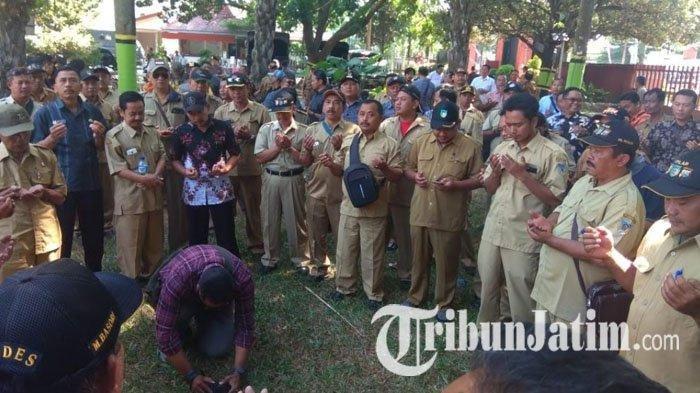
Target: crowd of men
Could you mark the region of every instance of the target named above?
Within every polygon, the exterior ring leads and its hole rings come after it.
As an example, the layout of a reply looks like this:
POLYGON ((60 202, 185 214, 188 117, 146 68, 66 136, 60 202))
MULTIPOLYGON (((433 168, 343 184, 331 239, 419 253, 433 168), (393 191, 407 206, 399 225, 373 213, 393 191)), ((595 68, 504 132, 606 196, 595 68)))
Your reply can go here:
MULTIPOLYGON (((20 293, 25 282, 42 283, 55 270, 78 270, 70 260, 75 229, 79 227, 87 269, 101 272, 105 230, 114 230, 120 274, 142 282, 156 311, 156 339, 160 353, 185 379, 194 392, 211 392, 219 384, 241 388, 249 352, 255 340, 252 271, 240 257, 241 246, 260 258, 259 273, 267 276, 282 264, 282 221, 291 263, 303 275, 320 282, 333 273, 329 256, 335 255, 335 289, 329 297, 338 302, 364 291, 369 310, 378 310, 385 302, 386 245, 393 244, 399 249, 395 269, 406 307, 423 307, 429 298, 431 264, 435 263, 434 301, 441 322, 458 301, 457 290, 460 275, 474 275, 474 293, 480 300, 478 322, 532 322, 535 309, 547 310, 550 321, 572 323, 586 313, 587 287, 613 278, 634 295, 628 318, 633 338, 652 333, 679 334, 681 350, 649 353, 633 350, 622 354, 632 365, 673 391, 691 391, 700 382, 694 371, 700 355, 700 124, 693 119, 698 94, 688 89, 672 93, 670 116, 664 110, 665 93, 658 88, 621 95, 618 106, 593 116, 584 113, 584 92, 557 79, 540 98, 531 71, 493 77, 487 64, 478 72, 421 68, 387 76, 385 95, 364 99, 359 77, 348 72, 335 87, 323 70, 312 70, 306 83, 297 88, 295 75, 274 63, 257 89, 242 72, 226 75, 209 67, 192 67, 185 88, 175 81, 168 62, 151 61, 143 92, 114 93, 108 69, 78 70, 69 66, 47 71, 41 64, 8 72, 9 96, 0 101, 0 223, 6 236, 0 242, 0 282, 20 293), (235 351, 232 373, 218 382, 195 371, 182 348, 186 339, 192 335, 200 352, 214 357, 235 351), (477 253, 467 214, 474 190, 484 188, 489 197, 485 222, 477 253), (369 177, 374 196, 357 195, 351 172, 369 177), (234 217, 243 211, 246 240, 237 241, 234 217), (217 245, 206 245, 212 227, 217 245), (164 238, 172 255, 164 259, 164 238), (328 250, 330 234, 336 241, 335 249, 328 250)), ((113 310, 111 325, 95 345, 97 351, 134 309, 113 310)), ((25 361, 28 387, 36 377, 25 361)), ((0 367, 0 384, 14 368, 0 367)))

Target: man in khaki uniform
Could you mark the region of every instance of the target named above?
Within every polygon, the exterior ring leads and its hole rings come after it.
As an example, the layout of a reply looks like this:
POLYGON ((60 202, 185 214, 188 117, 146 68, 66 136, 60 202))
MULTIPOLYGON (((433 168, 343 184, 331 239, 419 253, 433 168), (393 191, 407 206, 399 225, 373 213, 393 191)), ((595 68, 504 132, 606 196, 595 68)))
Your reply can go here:
POLYGON ((649 230, 638 248, 634 262, 626 258, 622 251, 613 246, 615 239, 615 227, 586 228, 582 240, 589 259, 601 261, 600 266, 605 269, 628 291, 634 294, 627 320, 629 335, 630 351, 622 351, 621 356, 646 375, 664 385, 673 392, 685 392, 696 391, 700 383, 697 367, 700 362, 700 149, 685 154, 675 160, 665 175, 644 187, 664 197, 667 216, 656 222, 649 230), (650 340, 644 338, 669 335, 677 337, 678 348, 668 347, 658 350, 650 350, 650 340))
POLYGON ((579 231, 586 227, 605 226, 613 230, 614 241, 620 251, 629 256, 633 256, 644 233, 645 210, 642 198, 632 179, 629 169, 639 144, 637 131, 624 121, 614 119, 607 125, 597 128, 591 136, 581 139, 590 146, 586 162, 588 174, 577 181, 563 201, 548 219, 536 213, 528 222, 528 232, 533 239, 543 244, 541 251, 539 268, 532 293, 532 299, 537 302, 537 308, 547 310, 555 321, 572 321, 578 318, 585 321, 586 297, 582 287, 588 288, 595 283, 613 279, 608 270, 591 263, 586 259, 582 244, 578 240, 579 231), (581 260, 578 264, 583 283, 580 282, 574 258, 581 260))
POLYGON ((27 68, 21 67, 16 67, 9 70, 6 75, 7 77, 7 87, 10 93, 7 97, 0 98, 0 104, 16 104, 21 106, 29 113, 32 120, 37 111, 43 106, 41 103, 34 101, 31 94, 34 84, 33 79, 27 68))
POLYGON ((546 215, 559 203, 566 190, 567 178, 566 153, 552 142, 541 136, 536 128, 538 108, 537 100, 529 94, 520 92, 503 103, 504 117, 504 131, 513 136, 511 140, 500 144, 494 152, 484 173, 485 190, 494 196, 487 215, 477 258, 478 270, 482 281, 481 302, 478 322, 495 322, 510 315, 514 321, 532 321, 534 317, 531 311, 535 305, 529 297, 537 272, 540 244, 528 237, 526 225, 530 212, 539 212, 546 215), (501 289, 505 285, 510 306, 508 310, 501 309, 501 289))
POLYGON ((237 74, 228 78, 225 83, 232 101, 219 107, 214 114, 214 118, 226 121, 230 121, 238 144, 241 150, 240 158, 232 173, 232 181, 236 200, 241 201, 245 211, 247 248, 256 254, 264 253, 260 214, 262 180, 261 179, 261 166, 255 159, 254 153, 255 141, 259 128, 270 121, 269 113, 263 105, 249 100, 248 82, 245 76, 237 74))
POLYGON ((483 144, 482 128, 485 120, 484 114, 472 105, 475 99, 475 89, 471 86, 465 86, 459 93, 459 97, 458 101, 460 109, 460 116, 461 122, 459 128, 459 130, 475 139, 479 144, 483 144))
POLYGON ((281 237, 280 219, 284 219, 292 264, 297 268, 301 267, 302 263, 309 260, 308 253, 307 228, 305 218, 305 197, 303 173, 305 169, 301 163, 300 153, 307 127, 294 121, 293 116, 295 95, 287 89, 279 89, 272 98, 272 111, 278 120, 263 125, 257 134, 254 151, 257 161, 264 166, 265 173, 263 174, 261 215, 263 228, 264 254, 261 259, 262 273, 267 274, 276 268, 280 259, 281 237))
POLYGON ((408 299, 403 304, 417 307, 424 302, 428 289, 431 257, 435 257, 436 272, 435 293, 435 302, 440 309, 437 318, 442 321, 446 320, 445 312, 453 303, 458 268, 460 248, 456 246, 460 241, 467 213, 469 191, 482 186, 478 176, 481 164, 480 146, 470 138, 459 133, 459 107, 450 101, 443 101, 434 108, 431 123, 432 133, 420 136, 415 142, 407 160, 405 176, 417 185, 412 195, 410 224, 413 254, 412 265, 412 281, 408 299))
POLYGON ((360 208, 355 208, 349 198, 345 184, 343 184, 343 199, 341 203, 338 239, 336 255, 336 289, 330 297, 334 300, 342 300, 345 296, 355 294, 357 290, 356 286, 358 279, 358 261, 360 266, 363 289, 368 298, 368 308, 375 311, 380 308, 384 297, 382 281, 384 269, 386 242, 386 222, 388 214, 389 194, 386 181, 397 182, 403 175, 401 156, 398 143, 383 132, 378 132, 383 116, 382 104, 375 100, 367 100, 361 104, 358 113, 358 124, 362 133, 344 138, 341 149, 334 153, 333 159, 325 158, 321 161, 339 178, 350 164, 349 149, 354 138, 359 138, 359 151, 360 161, 369 166, 379 187, 379 194, 377 200, 360 208))
POLYGON ((34 101, 43 105, 47 102, 52 101, 58 97, 55 92, 47 87, 45 83, 46 75, 45 71, 43 69, 41 64, 32 64, 27 67, 33 80, 33 84, 31 96, 34 101))
MULTIPOLYGON (((379 130, 398 142, 401 162, 405 162, 416 139, 422 135, 430 133, 430 126, 428 120, 424 117, 419 115, 420 111, 420 93, 416 87, 411 85, 404 85, 399 90, 394 101, 394 107, 396 115, 385 120, 381 124, 379 130)), ((402 289, 408 289, 411 284, 411 262, 412 258, 411 247, 410 222, 409 222, 411 199, 413 193, 414 185, 408 178, 402 177, 398 182, 389 184, 389 206, 394 238, 398 247, 397 275, 402 289)))
POLYGON ((209 71, 199 68, 193 68, 190 73, 189 86, 189 92, 199 92, 206 96, 207 104, 209 106, 211 113, 215 113, 216 109, 223 105, 224 101, 211 93, 211 86, 212 76, 209 71))
MULTIPOLYGON (((108 123, 106 127, 108 129, 116 125, 117 117, 112 106, 100 97, 98 87, 100 83, 98 74, 93 73, 86 73, 81 78, 81 99, 93 105, 99 109, 105 119, 108 123)), ((109 172, 105 151, 100 149, 97 153, 99 169, 99 174, 102 191, 103 212, 105 229, 109 229, 113 226, 114 204, 114 182, 109 172)))
POLYGON ((15 241, 14 250, 9 260, 0 267, 0 282, 13 273, 43 263, 60 258, 61 240, 61 232, 55 206, 62 204, 65 199, 67 191, 56 157, 52 151, 29 143, 31 132, 34 128, 27 111, 17 104, 1 104, 0 110, 0 188, 17 187, 11 191, 11 197, 15 200, 14 215, 0 220, 0 230, 3 236, 10 234, 15 241))
POLYGON ((322 163, 322 159, 331 159, 336 151, 340 149, 342 142, 345 137, 359 133, 361 129, 355 124, 341 119, 344 108, 344 98, 338 90, 326 90, 323 95, 323 110, 324 120, 309 125, 301 156, 304 165, 310 165, 307 176, 306 187, 307 191, 306 204, 307 223, 309 228, 309 243, 311 265, 302 267, 303 272, 320 281, 326 276, 330 262, 326 251, 327 243, 326 235, 330 232, 338 239, 338 228, 340 217, 340 204, 342 200, 342 180, 331 172, 329 168, 322 163))
MULTIPOLYGON (((112 76, 109 70, 104 67, 95 67, 92 72, 94 74, 99 78, 98 89, 100 99, 101 99, 112 112, 109 118, 106 114, 104 118, 110 120, 110 117, 116 117, 119 104, 119 96, 112 88, 112 76)), ((115 118, 112 124, 116 124, 118 120, 115 118)))
POLYGON ((120 115, 125 120, 107 133, 105 147, 110 173, 114 178, 115 191, 113 197, 115 209, 115 224, 117 255, 117 262, 123 274, 132 278, 148 278, 156 268, 163 253, 163 173, 165 169, 166 157, 164 147, 155 128, 143 126, 143 116, 144 106, 143 99, 137 92, 124 92, 120 98, 120 115))
MULTIPOLYGON (((171 149, 172 143, 171 138, 175 128, 185 122, 186 118, 181 95, 172 89, 170 85, 170 71, 166 63, 159 61, 155 61, 149 70, 149 78, 154 86, 153 92, 144 94, 145 109, 144 114, 144 126, 155 127, 168 153, 171 149)), ((183 177, 168 165, 165 177, 165 186, 168 223, 168 247, 172 251, 188 243, 186 216, 182 195, 183 185, 183 177)))

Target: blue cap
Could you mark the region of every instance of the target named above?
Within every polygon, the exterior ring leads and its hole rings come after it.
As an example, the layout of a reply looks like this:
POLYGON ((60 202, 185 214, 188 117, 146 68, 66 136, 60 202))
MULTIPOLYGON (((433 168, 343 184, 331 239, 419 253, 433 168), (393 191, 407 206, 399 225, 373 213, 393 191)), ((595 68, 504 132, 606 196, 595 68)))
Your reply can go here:
POLYGON ((684 153, 670 165, 666 173, 657 179, 643 186, 644 187, 659 195, 666 198, 682 198, 691 196, 700 195, 700 150, 694 150, 684 153))
POLYGON ((285 88, 277 90, 272 98, 273 103, 270 109, 271 112, 292 112, 292 107, 295 101, 295 96, 289 89, 285 88))
POLYGON ((207 104, 205 95, 199 92, 189 92, 184 96, 183 105, 183 109, 187 112, 201 112, 205 108, 207 104))

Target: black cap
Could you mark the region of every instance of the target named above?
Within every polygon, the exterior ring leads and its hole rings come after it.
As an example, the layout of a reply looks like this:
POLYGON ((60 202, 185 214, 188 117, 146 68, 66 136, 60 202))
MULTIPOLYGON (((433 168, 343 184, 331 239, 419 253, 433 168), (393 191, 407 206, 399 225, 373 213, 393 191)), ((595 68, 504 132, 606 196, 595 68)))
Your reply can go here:
POLYGON ((111 73, 108 68, 107 68, 103 66, 98 66, 94 68, 93 67, 92 72, 95 74, 103 73, 109 75, 111 75, 111 73))
POLYGON ((416 100, 420 100, 421 96, 420 92, 414 85, 408 84, 410 85, 406 85, 402 86, 399 92, 403 92, 407 94, 416 100))
POLYGON ((28 70, 30 74, 34 74, 45 73, 42 64, 38 63, 32 63, 28 65, 27 70, 28 70))
POLYGON ((432 116, 430 124, 432 129, 437 130, 443 128, 451 128, 456 126, 459 121, 459 109, 457 105, 448 100, 443 100, 433 108, 432 116))
POLYGON ((607 123, 601 124, 594 130, 592 135, 580 139, 588 145, 600 147, 612 147, 617 146, 633 154, 639 148, 639 136, 635 129, 627 123, 616 118, 614 118, 607 123))
POLYGON ((132 279, 116 273, 93 273, 74 260, 61 259, 10 275, 0 286, 0 341, 2 348, 0 359, 0 373, 10 375, 29 391, 63 391, 65 387, 74 385, 96 370, 113 351, 121 326, 140 306, 143 296, 138 284, 132 279))
POLYGON ((183 109, 187 112, 200 112, 204 109, 207 104, 206 97, 205 95, 199 92, 190 92, 185 95, 183 102, 183 109))
POLYGON ((406 84, 405 78, 404 78, 400 76, 396 75, 387 79, 386 86, 390 86, 394 84, 398 84, 402 85, 402 86, 406 84))
POLYGON ((226 87, 243 87, 247 86, 248 81, 246 77, 244 75, 238 74, 234 74, 226 79, 226 87))
POLYGON ((190 79, 194 80, 196 82, 205 82, 210 83, 212 76, 209 72, 203 69, 195 69, 191 72, 190 77, 190 79))
POLYGON ((659 178, 643 186, 644 187, 661 196, 667 198, 682 198, 691 196, 700 195, 700 150, 693 150, 683 154, 671 164, 666 172, 659 178))
POLYGON ((523 88, 518 83, 514 82, 509 82, 504 89, 504 92, 509 92, 520 93, 524 92, 523 88))
POLYGON ((276 91, 272 98, 273 104, 269 111, 273 112, 292 112, 292 106, 296 99, 293 93, 289 89, 285 88, 286 89, 280 89, 276 91))
POLYGON ((340 81, 339 85, 341 85, 345 82, 349 80, 353 81, 359 84, 360 83, 358 78, 351 72, 348 72, 340 81))
POLYGON ((99 76, 93 73, 92 73, 86 69, 85 69, 80 72, 81 81, 87 81, 91 80, 93 81, 97 81, 99 80, 99 76))

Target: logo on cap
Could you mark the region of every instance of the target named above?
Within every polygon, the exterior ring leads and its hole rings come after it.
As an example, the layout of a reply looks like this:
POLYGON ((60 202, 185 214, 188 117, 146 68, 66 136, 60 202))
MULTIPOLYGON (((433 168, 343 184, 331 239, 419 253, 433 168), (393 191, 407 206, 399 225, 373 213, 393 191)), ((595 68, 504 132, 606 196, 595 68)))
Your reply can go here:
POLYGON ((601 124, 594 130, 594 134, 601 136, 608 136, 611 132, 612 131, 609 125, 607 124, 601 124))
POLYGON ((690 167, 690 163, 686 161, 677 161, 672 164, 667 171, 667 175, 670 177, 674 177, 685 178, 690 177, 693 171, 693 167, 690 167))
POLYGON ((447 111, 446 109, 442 109, 439 114, 442 119, 443 117, 443 119, 447 117, 447 111))

